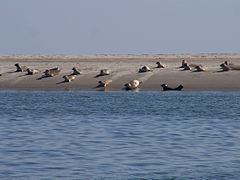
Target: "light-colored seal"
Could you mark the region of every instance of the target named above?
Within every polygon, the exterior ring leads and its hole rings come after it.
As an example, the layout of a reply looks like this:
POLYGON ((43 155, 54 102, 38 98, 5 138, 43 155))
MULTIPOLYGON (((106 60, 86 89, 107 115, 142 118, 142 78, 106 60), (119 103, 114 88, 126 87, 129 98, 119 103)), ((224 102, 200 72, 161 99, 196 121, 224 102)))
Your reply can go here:
POLYGON ((161 64, 158 60, 158 62, 156 62, 157 66, 156 68, 165 68, 165 65, 161 64))
POLYGON ((39 73, 39 70, 35 69, 32 69, 28 68, 27 70, 27 74, 25 75, 33 75, 39 73))
POLYGON ((76 77, 76 75, 65 75, 64 77, 63 75, 64 81, 65 82, 69 82, 73 81, 76 77))
POLYGON ((199 65, 195 67, 195 72, 202 72, 207 70, 201 65, 199 65))
POLYGON ((146 66, 142 66, 144 67, 140 68, 138 72, 141 73, 147 72, 151 72, 152 71, 150 67, 146 66))
POLYGON ((107 69, 104 69, 100 70, 100 73, 94 77, 107 76, 105 75, 110 75, 110 71, 107 69))
POLYGON ((59 74, 61 70, 59 67, 54 67, 56 68, 48 69, 44 72, 45 77, 52 77, 59 74))
POLYGON ((137 80, 133 80, 129 82, 124 85, 127 91, 128 90, 134 90, 139 87, 139 85, 143 82, 138 80, 137 80))
POLYGON ((99 83, 97 87, 105 87, 113 81, 109 79, 110 80, 101 81, 97 82, 99 83))
POLYGON ((80 70, 79 70, 75 67, 72 68, 73 72, 72 75, 80 75, 81 74, 80 70))
POLYGON ((19 63, 16 63, 15 65, 17 69, 16 70, 15 72, 26 72, 28 68, 27 66, 20 66, 19 63))

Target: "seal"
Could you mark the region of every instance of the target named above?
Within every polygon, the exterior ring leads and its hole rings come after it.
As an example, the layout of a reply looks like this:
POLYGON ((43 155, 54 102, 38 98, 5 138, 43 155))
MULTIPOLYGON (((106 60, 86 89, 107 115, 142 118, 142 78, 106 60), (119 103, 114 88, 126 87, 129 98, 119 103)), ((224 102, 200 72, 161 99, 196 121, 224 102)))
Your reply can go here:
POLYGON ((204 67, 201 65, 199 65, 195 67, 195 72, 201 72, 206 71, 204 67))
POLYGON ((156 68, 165 68, 165 65, 161 64, 158 60, 158 62, 156 62, 157 66, 156 68))
POLYGON ((105 76, 110 74, 110 71, 107 69, 103 69, 99 71, 101 72, 97 75, 95 77, 105 76))
POLYGON ((113 81, 109 79, 104 81, 100 81, 97 83, 99 83, 97 87, 105 87, 113 81))
POLYGON ((59 67, 54 67, 56 68, 48 69, 44 72, 45 77, 52 77, 59 74, 61 70, 59 67))
POLYGON ((223 62, 225 63, 220 64, 220 66, 222 70, 223 71, 238 70, 240 70, 240 65, 236 65, 232 63, 230 63, 227 61, 223 62))
POLYGON ((220 66, 223 72, 224 71, 229 71, 230 69, 229 65, 228 65, 224 63, 220 64, 220 66))
POLYGON ((81 74, 80 70, 79 70, 75 67, 72 68, 73 72, 72 75, 80 75, 81 74))
POLYGON ((182 61, 182 65, 178 68, 184 68, 186 66, 187 62, 184 58, 182 61))
POLYGON ((64 81, 65 82, 69 82, 73 81, 76 77, 76 75, 65 75, 64 77, 63 75, 64 81))
POLYGON ((16 68, 16 71, 14 72, 26 72, 28 68, 26 67, 28 66, 20 66, 19 63, 17 63, 15 64, 16 68))
POLYGON ((27 74, 25 75, 33 75, 39 73, 39 70, 35 69, 32 69, 28 68, 27 70, 27 74))
POLYGON ((137 80, 133 80, 129 82, 124 85, 127 91, 128 90, 134 90, 138 88, 141 83, 142 85, 142 81, 137 80))
POLYGON ((152 71, 151 72, 153 71, 149 68, 151 67, 146 66, 142 66, 144 67, 140 68, 138 72, 141 73, 148 72, 152 71))
POLYGON ((183 85, 179 85, 178 87, 174 88, 168 87, 168 85, 167 84, 163 84, 161 85, 163 89, 163 91, 181 91, 183 89, 183 85))

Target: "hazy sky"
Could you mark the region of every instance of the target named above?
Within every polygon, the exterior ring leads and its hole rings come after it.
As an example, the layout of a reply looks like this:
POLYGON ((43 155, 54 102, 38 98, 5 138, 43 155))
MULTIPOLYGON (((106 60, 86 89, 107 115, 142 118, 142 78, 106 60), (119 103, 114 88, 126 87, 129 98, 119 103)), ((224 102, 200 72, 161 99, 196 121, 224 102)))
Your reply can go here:
POLYGON ((76 54, 149 54, 172 53, 190 53, 213 52, 240 52, 240 0, 0 0, 0 54, 76 54))

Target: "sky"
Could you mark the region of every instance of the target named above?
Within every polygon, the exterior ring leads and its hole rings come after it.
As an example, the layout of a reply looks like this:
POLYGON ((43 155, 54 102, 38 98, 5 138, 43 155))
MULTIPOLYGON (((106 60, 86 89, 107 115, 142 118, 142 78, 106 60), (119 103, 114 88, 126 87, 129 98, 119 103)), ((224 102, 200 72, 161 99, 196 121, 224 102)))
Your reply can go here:
POLYGON ((52 55, 56 54, 75 55, 110 54, 159 54, 182 53, 240 53, 240 0, 0 0, 0 55, 27 54, 41 54, 52 55))

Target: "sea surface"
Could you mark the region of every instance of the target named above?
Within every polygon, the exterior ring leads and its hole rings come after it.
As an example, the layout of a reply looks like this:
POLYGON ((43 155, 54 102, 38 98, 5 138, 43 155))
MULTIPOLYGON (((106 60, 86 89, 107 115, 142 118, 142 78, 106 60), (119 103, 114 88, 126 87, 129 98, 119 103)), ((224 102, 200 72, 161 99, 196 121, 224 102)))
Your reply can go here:
POLYGON ((165 179, 169 180, 196 179, 206 180, 211 179, 223 180, 240 179, 240 92, 126 92, 34 92, 0 91, 0 179, 114 179, 165 179))

